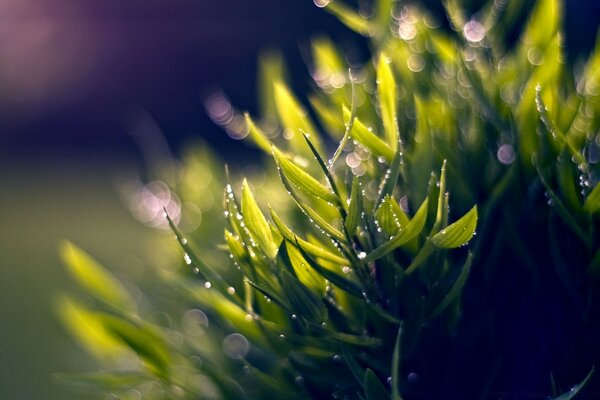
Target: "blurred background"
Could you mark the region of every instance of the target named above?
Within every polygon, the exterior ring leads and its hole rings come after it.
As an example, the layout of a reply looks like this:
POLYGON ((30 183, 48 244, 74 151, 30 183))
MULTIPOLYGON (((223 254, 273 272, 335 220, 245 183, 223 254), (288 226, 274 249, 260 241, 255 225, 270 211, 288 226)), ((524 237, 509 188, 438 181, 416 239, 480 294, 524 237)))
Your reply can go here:
MULTIPOLYGON (((285 56, 293 86, 300 92, 309 85, 304 49, 312 36, 321 32, 333 37, 346 51, 354 51, 366 60, 368 52, 363 41, 342 27, 338 21, 308 0, 222 0, 218 2, 205 0, 0 0, 0 399, 67 399, 80 397, 55 384, 52 374, 59 371, 72 372, 93 369, 90 359, 73 344, 58 323, 52 304, 58 291, 70 287, 56 254, 61 238, 71 239, 117 273, 134 281, 144 277, 144 245, 153 232, 135 221, 125 208, 116 187, 129 176, 144 173, 144 169, 168 152, 176 155, 183 144, 200 137, 230 163, 248 164, 257 154, 238 141, 232 140, 208 118, 204 108, 207 97, 219 90, 227 93, 237 108, 256 111, 256 62, 260 50, 271 47, 279 48, 285 56)), ((574 62, 589 51, 594 42, 600 18, 600 1, 569 0, 566 5, 566 45, 569 57, 574 62)), ((439 1, 427 1, 429 9, 441 17, 439 1)), ((463 2, 474 11, 482 1, 463 2)))

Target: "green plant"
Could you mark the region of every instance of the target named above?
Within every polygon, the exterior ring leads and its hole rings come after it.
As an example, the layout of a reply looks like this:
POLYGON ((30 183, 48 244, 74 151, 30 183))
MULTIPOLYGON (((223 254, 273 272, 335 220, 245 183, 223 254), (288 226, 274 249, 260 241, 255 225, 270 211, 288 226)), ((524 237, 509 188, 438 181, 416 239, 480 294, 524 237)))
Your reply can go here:
MULTIPOLYGON (((506 33, 520 12, 521 2, 496 2, 469 18, 454 0, 444 2, 454 32, 444 34, 429 14, 414 6, 400 6, 389 0, 378 0, 368 19, 337 1, 320 3, 350 28, 370 39, 374 61, 347 73, 342 53, 327 39, 314 40, 312 74, 318 89, 308 97, 314 114, 308 114, 284 81, 281 63, 272 55, 263 67, 263 86, 263 117, 260 122, 245 114, 245 124, 232 126, 272 157, 277 175, 267 175, 267 185, 252 191, 252 182, 225 177, 225 251, 231 257, 231 269, 205 261, 205 243, 194 241, 204 228, 184 232, 164 213, 184 253, 186 272, 162 274, 182 306, 202 309, 187 311, 183 326, 163 325, 141 309, 122 286, 84 253, 69 243, 62 250, 73 277, 100 302, 92 308, 65 296, 60 309, 71 327, 100 357, 119 358, 127 351, 146 365, 83 378, 113 387, 125 399, 135 387, 147 398, 364 398, 369 399, 498 398, 522 391, 565 399, 574 397, 593 374, 561 396, 560 383, 580 381, 600 356, 593 343, 599 332, 597 282, 600 269, 600 241, 597 230, 600 207, 599 163, 600 141, 600 46, 576 72, 565 65, 560 40, 561 3, 557 0, 538 0, 516 45, 507 45, 506 33), (287 199, 271 209, 268 202, 280 198, 287 199), (281 181, 280 195, 272 186, 281 181), (556 323, 544 315, 555 314, 556 323)), ((174 188, 184 197, 186 188, 174 188)))

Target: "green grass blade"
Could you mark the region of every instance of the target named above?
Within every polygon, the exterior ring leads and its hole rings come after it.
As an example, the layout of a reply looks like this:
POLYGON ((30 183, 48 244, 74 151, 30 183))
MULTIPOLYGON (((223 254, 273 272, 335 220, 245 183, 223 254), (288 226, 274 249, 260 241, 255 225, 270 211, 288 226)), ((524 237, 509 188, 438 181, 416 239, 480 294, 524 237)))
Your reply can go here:
POLYGON ((257 204, 245 178, 242 185, 241 208, 242 213, 245 223, 254 239, 269 258, 274 259, 277 253, 278 245, 274 240, 272 235, 270 226, 257 204))
POLYGON ((584 202, 583 206, 585 210, 591 214, 597 213, 600 209, 600 183, 597 183, 593 190, 589 193, 584 202))
POLYGON ((473 255, 470 251, 460 273, 455 281, 449 291, 443 299, 434 309, 431 314, 431 319, 435 318, 441 314, 452 302, 458 299, 466 282, 469 275, 473 259, 473 255))
POLYGON ((478 216, 477 211, 477 206, 473 206, 465 215, 455 222, 443 229, 432 237, 431 240, 436 247, 449 249, 463 246, 469 242, 474 235, 477 223, 478 216))
POLYGON ((369 263, 387 254, 416 237, 424 228, 427 217, 428 199, 425 199, 413 217, 403 230, 402 230, 391 239, 367 255, 363 260, 364 263, 369 263))
MULTIPOLYGON (((383 140, 370 130, 357 118, 355 118, 349 135, 355 140, 370 150, 376 156, 385 158, 386 162, 391 163, 394 158, 394 150, 383 140)), ((345 124, 349 124, 351 115, 351 111, 344 106, 343 109, 343 116, 345 124)))
POLYGON ((382 400, 389 399, 390 395, 385 387, 370 368, 365 371, 363 386, 365 391, 366 399, 369 400, 382 400))
POLYGON ((333 204, 339 204, 339 199, 334 193, 293 162, 273 145, 272 149, 274 157, 279 169, 288 181, 308 195, 314 196, 333 204))
POLYGON ((377 91, 381 116, 383 124, 386 141, 393 151, 397 150, 399 139, 399 134, 397 118, 397 114, 396 85, 391 66, 391 62, 383 52, 379 57, 376 70, 377 87, 377 91))
POLYGON ((135 308, 135 302, 119 281, 110 273, 85 252, 69 241, 64 241, 60 247, 60 256, 67 270, 73 279, 75 279, 80 286, 99 299, 107 303, 120 308, 131 310, 135 308))

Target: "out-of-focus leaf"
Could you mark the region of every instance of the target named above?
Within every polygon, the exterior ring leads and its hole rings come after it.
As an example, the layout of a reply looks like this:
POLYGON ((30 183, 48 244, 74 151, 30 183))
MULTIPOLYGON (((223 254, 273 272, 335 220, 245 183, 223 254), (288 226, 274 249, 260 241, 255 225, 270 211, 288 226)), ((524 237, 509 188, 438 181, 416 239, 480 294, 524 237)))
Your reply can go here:
POLYGON ((388 391, 375 374, 371 369, 367 369, 365 373, 364 378, 363 386, 365 391, 366 399, 369 400, 382 400, 389 399, 390 395, 388 391))
MULTIPOLYGON (((377 157, 384 157, 386 162, 390 163, 394 157, 394 151, 385 141, 381 139, 364 125, 358 118, 355 118, 350 134, 351 137, 374 153, 377 157)), ((344 106, 343 109, 344 123, 348 124, 350 118, 351 112, 348 108, 344 106)))
POLYGON ((365 371, 359 364, 346 345, 341 345, 342 350, 343 358, 350 371, 358 383, 362 385, 365 373, 365 371))
POLYGON ((114 306, 129 310, 134 308, 135 303, 129 294, 117 279, 85 252, 69 241, 64 241, 61 246, 60 253, 62 260, 71 276, 84 288, 91 294, 103 301, 114 306))
MULTIPOLYGON (((261 53, 259 57, 258 84, 258 93, 261 115, 272 117, 276 115, 274 87, 273 82, 287 82, 286 66, 281 53, 276 50, 270 49, 261 53)), ((268 151, 270 153, 270 146, 268 151)))
POLYGON ((300 134, 302 132, 313 135, 313 143, 321 152, 321 144, 316 129, 307 112, 283 82, 274 82, 274 89, 275 103, 278 115, 282 123, 284 128, 288 130, 288 133, 291 137, 292 144, 296 151, 302 151, 303 154, 307 152, 302 150, 307 148, 300 134))
POLYGON ((431 318, 434 318, 441 314, 452 302, 458 299, 469 275, 473 257, 472 253, 469 253, 460 273, 447 294, 439 304, 434 309, 431 314, 431 318))
POLYGON ((271 215, 274 223, 278 230, 280 231, 284 238, 291 242, 297 241, 308 254, 330 261, 339 265, 344 265, 348 263, 346 259, 329 251, 324 248, 297 237, 291 229, 285 225, 279 216, 271 208, 271 215))
POLYGON ((269 258, 274 259, 277 253, 278 245, 274 240, 272 235, 270 226, 257 204, 245 178, 242 187, 241 207, 245 223, 260 248, 263 249, 269 258))
POLYGON ((584 205, 584 209, 588 212, 592 214, 597 213, 600 209, 600 183, 597 183, 593 190, 589 193, 585 200, 584 205))
POLYGON ((363 207, 363 201, 361 188, 357 177, 355 176, 353 179, 351 192, 348 209, 347 216, 345 222, 345 229, 351 237, 355 232, 359 224, 361 214, 363 207))
POLYGON ((301 190, 310 195, 315 196, 326 201, 334 204, 338 204, 339 200, 335 194, 329 189, 323 185, 297 165, 275 147, 273 145, 273 154, 276 161, 281 172, 289 182, 301 190))
POLYGON ((474 235, 477 223, 478 215, 476 206, 475 206, 458 220, 440 231, 431 238, 431 240, 435 246, 442 248, 453 248, 465 245, 474 235))
POLYGON ((92 354, 99 359, 110 360, 115 359, 126 354, 126 349, 121 342, 110 333, 103 324, 97 313, 88 309, 71 298, 67 296, 62 296, 58 299, 57 308, 60 317, 73 336, 92 354))
POLYGON ((319 6, 323 7, 334 15, 344 24, 349 28, 362 35, 367 36, 371 36, 371 27, 369 21, 356 12, 352 10, 340 0, 320 0, 315 3, 319 6))
POLYGON ((393 151, 396 151, 399 139, 399 133, 398 129, 396 104, 397 100, 396 93, 396 85, 389 59, 384 53, 380 54, 377 66, 377 92, 386 141, 393 151))
POLYGON ((428 199, 425 199, 409 223, 396 234, 393 238, 374 250, 365 257, 363 261, 365 263, 373 261, 385 255, 413 239, 423 230, 427 217, 428 199))
POLYGON ((124 342, 130 348, 145 362, 151 371, 160 378, 167 379, 169 375, 170 356, 169 351, 162 338, 149 327, 140 325, 119 317, 107 314, 99 314, 98 319, 107 331, 124 342))
POLYGON ((248 113, 245 113, 244 115, 249 134, 248 133, 248 137, 253 140, 256 145, 265 152, 270 154, 272 145, 270 141, 263 132, 254 122, 248 113))

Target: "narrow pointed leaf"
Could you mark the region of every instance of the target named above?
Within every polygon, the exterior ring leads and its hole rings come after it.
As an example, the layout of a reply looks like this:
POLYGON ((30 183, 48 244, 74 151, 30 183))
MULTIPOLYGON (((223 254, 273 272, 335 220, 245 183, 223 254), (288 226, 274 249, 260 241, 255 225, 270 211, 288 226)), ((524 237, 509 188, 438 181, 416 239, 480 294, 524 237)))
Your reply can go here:
POLYGON ((321 156, 309 137, 305 132, 301 132, 306 142, 318 163, 326 178, 329 185, 334 193, 336 197, 335 205, 336 204, 341 206, 342 204, 340 199, 340 195, 338 190, 333 176, 325 164, 321 156))
POLYGON ((386 234, 391 235, 396 234, 398 230, 407 225, 409 219, 395 200, 388 195, 386 196, 375 213, 375 217, 379 225, 386 234))
POLYGON ((302 245, 296 240, 296 244, 301 253, 312 268, 320 274, 326 279, 343 290, 359 298, 363 298, 363 291, 359 285, 348 279, 322 266, 310 257, 302 247, 302 245))
POLYGON ((126 309, 130 309, 134 308, 135 303, 129 294, 117 279, 90 256, 74 244, 68 241, 64 241, 61 246, 60 251, 60 255, 65 266, 72 277, 76 280, 78 284, 84 288, 91 294, 103 301, 114 306, 126 309))
POLYGON ((263 132, 254 122, 248 113, 244 113, 245 119, 248 130, 248 137, 262 150, 266 153, 270 154, 272 145, 270 141, 263 132))
POLYGON ((326 315, 326 310, 324 305, 319 298, 296 278, 284 269, 281 274, 281 278, 282 288, 289 300, 292 307, 298 315, 301 315, 309 321, 319 324, 323 322, 326 315))
POLYGON ((582 382, 574 386, 567 392, 559 396, 552 400, 570 400, 576 397, 576 396, 587 384, 593 375, 596 367, 592 367, 592 368, 582 382))
MULTIPOLYGON (((351 137, 362 145, 367 148, 377 156, 383 156, 388 163, 392 161, 394 157, 394 151, 387 143, 372 132, 357 118, 355 118, 350 131, 350 137, 351 137)), ((345 124, 349 123, 351 112, 348 108, 343 107, 343 115, 345 124)))
POLYGON ((285 84, 281 82, 274 82, 274 97, 277 113, 283 125, 292 135, 292 143, 298 151, 305 148, 303 140, 300 136, 301 131, 315 135, 313 143, 320 151, 321 145, 318 138, 316 129, 307 112, 285 84))
POLYGON ((390 395, 385 387, 377 377, 371 369, 367 369, 364 376, 364 382, 363 384, 367 400, 382 400, 389 399, 390 395))
POLYGON ((585 200, 584 205, 584 209, 591 214, 597 213, 600 209, 600 183, 597 183, 593 190, 589 193, 585 200))
POLYGON ((270 226, 257 204, 245 178, 242 187, 241 208, 245 223, 254 238, 254 239, 269 258, 273 259, 277 253, 278 245, 273 239, 270 226))
POLYGON ((439 304, 435 308, 432 312, 431 318, 434 318, 438 316, 451 304, 458 299, 466 282, 469 275, 473 257, 473 255, 470 251, 460 273, 447 294, 439 304))
POLYGON ((139 356, 147 365, 152 372, 159 377, 166 379, 169 374, 170 357, 169 352, 162 338, 149 327, 136 324, 130 321, 108 314, 101 314, 99 317, 102 324, 106 330, 121 340, 139 356))
POLYGON ((286 240, 293 242, 298 241, 306 253, 340 265, 344 265, 348 263, 346 259, 314 244, 300 238, 296 237, 294 232, 290 228, 286 226, 277 214, 271 208, 271 214, 274 224, 286 240))
POLYGON ((360 184, 356 175, 353 179, 351 192, 349 205, 347 214, 345 222, 345 228, 349 235, 352 236, 356 230, 359 224, 360 220, 361 213, 363 208, 363 199, 360 184))
POLYGON ((423 230, 427 218, 428 198, 421 205, 414 216, 406 226, 390 240, 374 250, 366 256, 363 262, 366 263, 373 261, 385 255, 413 239, 423 230))
POLYGON ((401 352, 402 324, 398 330, 396 340, 392 357, 391 376, 391 385, 392 393, 391 400, 402 400, 399 390, 400 374, 401 352))
POLYGON ((447 227, 443 229, 432 237, 431 240, 436 247, 445 248, 454 248, 462 246, 469 242, 474 235, 478 217, 476 205, 471 210, 458 220, 447 227))
POLYGON ((376 72, 377 76, 377 91, 382 122, 383 122, 385 136, 387 144, 395 151, 399 140, 399 135, 397 122, 396 89, 396 85, 389 59, 384 53, 380 54, 376 72))
POLYGON ((325 9, 334 15, 344 24, 349 28, 362 35, 367 36, 371 36, 371 27, 369 21, 356 12, 352 10, 340 0, 327 2, 325 9))
POLYGON ((273 155, 283 175, 295 186, 309 195, 315 196, 333 204, 337 204, 339 200, 333 192, 318 181, 300 167, 290 160, 283 153, 273 146, 273 155))
POLYGON ((379 191, 378 198, 375 204, 375 207, 378 207, 379 205, 387 195, 392 196, 396 187, 397 183, 402 171, 403 156, 402 152, 400 150, 396 151, 396 152, 391 164, 385 174, 379 191))

